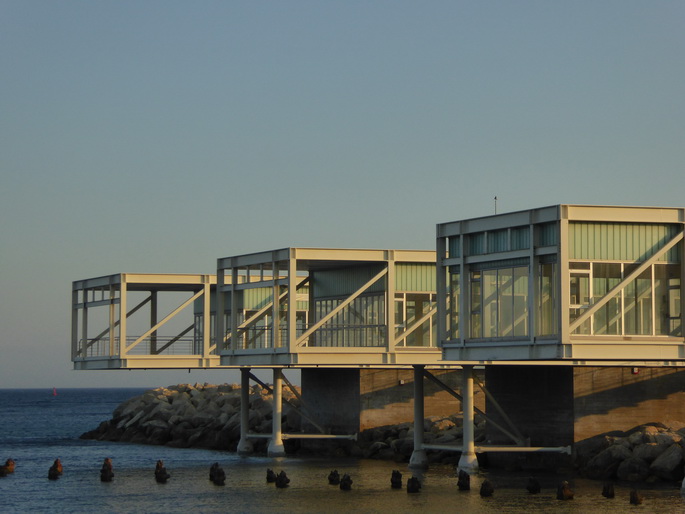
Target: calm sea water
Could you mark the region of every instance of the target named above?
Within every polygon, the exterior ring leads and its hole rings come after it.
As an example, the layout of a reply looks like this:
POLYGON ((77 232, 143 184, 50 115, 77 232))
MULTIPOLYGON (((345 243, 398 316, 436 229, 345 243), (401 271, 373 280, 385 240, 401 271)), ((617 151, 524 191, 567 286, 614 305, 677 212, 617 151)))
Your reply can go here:
POLYGON ((601 483, 570 479, 577 495, 573 501, 561 502, 555 499, 555 485, 566 476, 538 475, 544 490, 540 495, 531 496, 523 489, 528 476, 505 473, 487 473, 497 490, 492 498, 482 499, 477 492, 481 478, 474 478, 472 492, 458 492, 454 470, 451 466, 434 466, 422 475, 423 489, 418 495, 390 489, 390 470, 399 468, 407 479, 411 474, 405 464, 378 461, 256 457, 242 458, 224 452, 79 440, 79 435, 111 417, 111 413, 120 402, 144 391, 140 389, 66 389, 53 396, 51 390, 0 390, 0 461, 12 456, 17 462, 16 473, 0 479, 0 512, 141 512, 152 513, 175 512, 367 512, 371 513, 460 512, 508 513, 535 512, 585 513, 590 512, 685 512, 685 503, 675 485, 661 485, 641 490, 645 499, 641 507, 628 504, 629 487, 618 485, 616 499, 608 500, 600 496, 601 483), (352 492, 328 485, 326 478, 331 469, 349 473, 354 481, 352 492), (276 471, 285 470, 291 480, 289 489, 279 489, 264 481, 268 466, 276 471), (226 487, 217 487, 208 480, 209 466, 217 460, 227 473, 226 487), (116 477, 112 483, 99 482, 99 469, 104 457, 112 457, 116 477), (163 459, 172 477, 167 484, 157 484, 152 474, 157 459, 163 459), (57 481, 47 480, 47 472, 55 458, 61 458, 65 474, 57 481))

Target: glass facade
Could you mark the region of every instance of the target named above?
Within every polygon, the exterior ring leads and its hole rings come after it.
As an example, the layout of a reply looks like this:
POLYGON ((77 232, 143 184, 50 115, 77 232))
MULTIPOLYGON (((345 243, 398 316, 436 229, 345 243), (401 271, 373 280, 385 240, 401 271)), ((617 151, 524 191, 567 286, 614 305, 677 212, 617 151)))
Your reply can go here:
POLYGON ((449 277, 448 292, 449 297, 448 314, 448 338, 455 339, 459 338, 459 300, 461 292, 460 289, 460 272, 451 269, 449 277))
POLYGON ((538 311, 536 332, 538 336, 549 336, 558 334, 558 321, 556 300, 556 296, 557 276, 556 278, 557 267, 556 263, 543 263, 539 265, 539 276, 538 289, 539 307, 538 311))
MULTIPOLYGON (((680 264, 655 263, 647 268, 615 294, 595 313, 574 330, 573 334, 586 335, 637 335, 682 336, 680 289, 681 290, 680 264)), ((639 266, 635 263, 579 262, 571 262, 569 290, 570 294, 570 323, 576 320, 590 305, 590 297, 593 304, 604 298, 611 290, 617 286, 639 266)))
MULTIPOLYGON (((385 296, 382 294, 361 295, 337 313, 320 328, 316 332, 310 342, 310 346, 348 347, 350 346, 363 347, 385 346, 385 296)), ((315 300, 315 321, 322 319, 343 302, 344 298, 332 298, 315 300)))
POLYGON ((528 289, 529 273, 528 266, 516 266, 518 267, 483 270, 471 272, 471 338, 493 338, 524 337, 529 335, 528 318, 528 289))
POLYGON ((398 342, 398 346, 417 347, 435 347, 437 338, 436 316, 432 316, 419 325, 415 327, 416 323, 429 313, 435 306, 435 294, 423 293, 397 293, 395 296, 395 337, 399 337, 404 332, 410 330, 412 331, 398 342))
POLYGON ((441 329, 446 360, 479 359, 517 359, 618 358, 622 350, 627 357, 682 359, 682 349, 677 346, 685 335, 683 306, 685 243, 683 232, 684 209, 559 205, 532 210, 445 223, 438 226, 438 275, 446 273, 445 297, 439 300, 444 312, 441 329))

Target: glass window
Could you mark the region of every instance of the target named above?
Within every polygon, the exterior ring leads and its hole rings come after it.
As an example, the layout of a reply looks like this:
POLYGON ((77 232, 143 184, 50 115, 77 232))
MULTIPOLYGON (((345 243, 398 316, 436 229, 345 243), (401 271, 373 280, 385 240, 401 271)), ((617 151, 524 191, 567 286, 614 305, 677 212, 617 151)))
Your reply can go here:
POLYGON ((681 288, 680 265, 668 264, 670 265, 654 265, 654 290, 655 308, 657 313, 656 320, 656 335, 683 336, 681 316, 681 288))
POLYGON ((448 337, 454 339, 459 338, 459 312, 460 290, 460 273, 450 273, 449 294, 449 332, 448 337))
POLYGON ((572 269, 580 269, 587 270, 589 271, 591 267, 591 263, 589 262, 570 262, 569 264, 569 268, 572 269))
POLYGON ((471 337, 477 338, 516 337, 524 337, 529 334, 528 325, 528 265, 523 267, 505 268, 472 272, 471 277, 471 337))
POLYGON ((556 263, 545 263, 540 265, 539 270, 539 313, 537 317, 537 332, 540 336, 557 334, 556 311, 555 301, 556 281, 556 263))
POLYGON ((587 306, 589 302, 590 290, 589 288, 590 284, 590 274, 571 273, 570 280, 570 306, 587 306))
POLYGON ((513 335, 513 320, 514 316, 513 309, 513 268, 503 269, 497 271, 498 279, 498 283, 497 306, 499 311, 498 322, 498 326, 499 330, 496 332, 499 337, 508 337, 513 335))
MULTIPOLYGON (((615 335, 620 334, 621 320, 621 314, 620 295, 618 294, 613 296, 610 300, 595 313, 593 317, 593 333, 599 335, 604 334, 615 335)), ((621 265, 613 263, 594 263, 592 269, 593 276, 592 283, 593 288, 592 295, 594 303, 605 297, 611 290, 621 282, 621 265)))
MULTIPOLYGON (((575 330, 574 334, 619 335, 659 335, 682 336, 680 264, 655 263, 625 285, 621 292, 616 294, 592 316, 592 320, 588 320, 575 330)), ((588 307, 590 303, 586 298, 591 295, 593 303, 600 301, 604 297, 638 266, 634 263, 570 263, 571 272, 570 281, 570 323, 578 318, 588 307), (586 265, 590 266, 586 272, 582 267, 586 265)))
POLYGON ((528 296, 529 278, 528 267, 516 267, 514 270, 513 281, 514 279, 513 292, 513 335, 516 337, 521 337, 529 334, 528 325, 528 296))
POLYGON ((481 322, 481 273, 477 271, 471 273, 471 296, 470 300, 471 308, 471 319, 470 336, 473 338, 478 338, 482 337, 481 322))
POLYGON ((497 270, 487 270, 482 272, 482 291, 483 295, 482 302, 482 316, 483 330, 482 337, 486 338, 497 337, 498 330, 497 329, 497 304, 498 300, 497 295, 497 270))
MULTIPOLYGON (((624 287, 624 333, 634 335, 648 335, 652 334, 652 286, 651 267, 650 267, 629 283, 624 287)), ((625 265, 624 276, 628 275, 632 272, 636 265, 625 265)))

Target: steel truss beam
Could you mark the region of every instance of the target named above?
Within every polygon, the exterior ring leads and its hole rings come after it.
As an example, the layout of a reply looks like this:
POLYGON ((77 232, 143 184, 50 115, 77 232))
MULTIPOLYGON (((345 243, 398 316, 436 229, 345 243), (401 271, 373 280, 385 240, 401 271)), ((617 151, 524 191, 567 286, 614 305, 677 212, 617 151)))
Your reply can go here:
POLYGON ((166 316, 163 320, 156 324, 139 337, 130 345, 126 346, 124 353, 127 353, 147 337, 158 330, 162 326, 165 324, 177 314, 205 293, 204 289, 201 289, 182 304, 166 316))

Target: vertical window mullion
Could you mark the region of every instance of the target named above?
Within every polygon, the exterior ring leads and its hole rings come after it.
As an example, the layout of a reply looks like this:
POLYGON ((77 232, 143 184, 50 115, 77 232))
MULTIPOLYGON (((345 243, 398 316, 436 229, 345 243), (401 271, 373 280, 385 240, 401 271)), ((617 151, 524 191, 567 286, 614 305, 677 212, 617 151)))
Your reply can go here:
MULTIPOLYGON (((626 314, 625 305, 625 294, 626 288, 624 287, 620 292, 620 301, 619 303, 621 311, 620 320, 620 331, 619 335, 625 335, 625 312, 626 314)), ((625 280, 625 263, 621 263, 621 281, 625 280)), ((638 310, 637 309, 637 297, 635 303, 635 316, 637 321, 638 310)), ((635 289, 637 292, 637 284, 635 284, 635 289)))
POLYGON ((655 285, 655 270, 656 264, 652 264, 650 267, 651 301, 651 322, 650 335, 656 335, 656 321, 657 323, 656 314, 656 304, 655 300, 656 296, 655 285))

